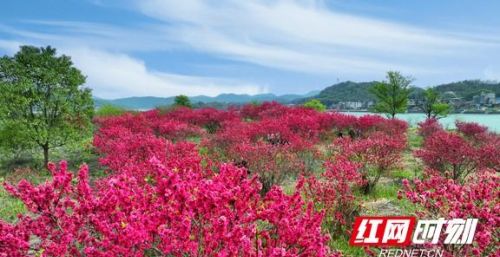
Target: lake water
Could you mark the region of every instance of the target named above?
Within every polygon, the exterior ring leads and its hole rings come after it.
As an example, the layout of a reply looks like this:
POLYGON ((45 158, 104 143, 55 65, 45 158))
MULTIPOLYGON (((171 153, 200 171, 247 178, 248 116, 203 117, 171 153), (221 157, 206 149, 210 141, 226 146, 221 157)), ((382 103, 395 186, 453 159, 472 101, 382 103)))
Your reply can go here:
MULTIPOLYGON (((445 128, 450 129, 455 128, 454 124, 456 120, 467 122, 475 122, 484 126, 488 127, 490 131, 494 131, 500 134, 500 114, 451 114, 446 117, 438 120, 445 128)), ((396 118, 404 120, 408 122, 412 126, 416 126, 417 123, 425 120, 426 116, 421 113, 406 113, 404 114, 397 114, 396 118)), ((362 112, 345 112, 343 113, 359 116, 368 114, 372 113, 362 112)))

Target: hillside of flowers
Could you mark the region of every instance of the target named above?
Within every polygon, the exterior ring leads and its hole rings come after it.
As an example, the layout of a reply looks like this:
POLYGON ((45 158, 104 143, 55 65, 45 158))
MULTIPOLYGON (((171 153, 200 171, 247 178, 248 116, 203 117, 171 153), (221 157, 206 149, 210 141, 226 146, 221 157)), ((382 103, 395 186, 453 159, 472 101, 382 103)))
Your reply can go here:
MULTIPOLYGON (((410 146, 407 123, 397 119, 386 119, 376 115, 353 116, 339 113, 328 113, 302 107, 288 107, 275 103, 265 103, 224 110, 177 108, 95 118, 94 150, 99 156, 100 165, 106 170, 106 176, 95 177, 84 163, 78 171, 70 171, 65 161, 48 165, 53 178, 37 186, 23 179, 17 184, 4 183, 5 190, 25 204, 27 212, 19 215, 15 222, 0 221, 0 257, 33 256, 207 256, 221 257, 240 256, 304 257, 309 256, 350 256, 334 243, 349 237, 354 218, 364 212, 364 200, 382 186, 383 180, 397 170, 405 170, 408 157, 419 163, 421 168, 416 176, 397 181, 400 188, 398 197, 414 207, 413 215, 428 218, 479 218, 479 223, 474 243, 461 247, 442 245, 447 256, 499 256, 500 220, 499 184, 500 158, 500 136, 474 123, 458 123, 455 131, 444 130, 434 118, 419 124, 417 132, 423 141, 417 148, 410 146)), ((377 254, 377 249, 363 249, 363 255, 377 254)))

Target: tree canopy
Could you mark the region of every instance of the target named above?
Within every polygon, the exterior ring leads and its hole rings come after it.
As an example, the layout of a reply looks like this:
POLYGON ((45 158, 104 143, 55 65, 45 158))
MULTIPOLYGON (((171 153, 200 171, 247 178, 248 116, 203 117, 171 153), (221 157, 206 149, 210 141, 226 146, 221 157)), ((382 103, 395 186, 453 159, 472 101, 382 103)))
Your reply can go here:
POLYGON ((311 108, 316 110, 320 112, 322 112, 326 110, 326 106, 320 101, 317 99, 312 99, 308 101, 302 105, 307 108, 311 108))
POLYGON ((90 128, 94 108, 90 89, 81 86, 85 83, 85 76, 74 66, 69 56, 63 55, 58 56, 55 48, 49 47, 21 46, 20 50, 13 56, 4 56, 0 58, 0 102, 4 103, 0 110, 0 129, 9 130, 12 137, 23 142, 40 147, 43 151, 45 166, 49 159, 49 151, 54 147, 62 146, 70 142, 81 138, 83 133, 91 133, 90 128))
POLYGON ((370 92, 376 97, 377 101, 373 107, 373 111, 380 113, 386 113, 389 117, 394 118, 397 113, 404 113, 407 109, 408 103, 408 99, 411 92, 410 86, 412 79, 404 76, 400 73, 395 71, 389 71, 386 76, 387 80, 386 81, 378 82, 372 87, 370 88, 370 92))
POLYGON ((174 101, 174 105, 177 106, 181 106, 185 107, 192 108, 192 104, 188 96, 184 95, 179 95, 175 97, 174 101))
POLYGON ((450 108, 449 104, 448 104, 441 102, 440 96, 436 89, 432 88, 429 88, 424 91, 422 105, 421 103, 420 107, 425 114, 426 114, 427 118, 441 118, 446 116, 449 112, 451 108, 450 108))

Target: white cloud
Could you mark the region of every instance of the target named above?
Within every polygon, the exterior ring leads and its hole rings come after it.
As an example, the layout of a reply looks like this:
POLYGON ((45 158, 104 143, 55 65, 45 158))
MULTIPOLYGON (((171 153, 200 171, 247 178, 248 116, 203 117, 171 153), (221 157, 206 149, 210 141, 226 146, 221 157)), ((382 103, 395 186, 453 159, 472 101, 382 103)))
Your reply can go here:
POLYGON ((341 13, 327 8, 319 1, 220 1, 186 0, 182 1, 168 0, 141 0, 136 3, 144 14, 165 22, 164 27, 165 34, 178 44, 216 55, 266 66, 315 74, 335 73, 352 74, 378 74, 387 70, 396 69, 415 74, 431 74, 445 71, 437 64, 444 60, 458 60, 493 47, 498 48, 498 42, 484 42, 480 38, 453 34, 391 22, 341 13))
POLYGON ((19 50, 19 45, 21 45, 21 43, 16 41, 5 40, 1 40, 0 38, 0 49, 2 49, 8 54, 12 54, 19 50))
POLYGON ((87 85, 94 89, 94 94, 100 97, 111 98, 130 96, 170 96, 184 94, 192 96, 197 95, 203 95, 214 96, 219 94, 228 92, 235 93, 255 94, 267 92, 266 88, 239 81, 207 77, 187 76, 150 70, 146 66, 142 61, 120 53, 113 53, 100 50, 85 48, 63 48, 62 52, 69 54, 72 58, 75 64, 87 77, 87 85))
MULTIPOLYGON (((232 79, 212 77, 193 76, 157 71, 149 69, 142 60, 134 58, 126 54, 118 52, 112 52, 100 49, 71 45, 67 46, 61 45, 58 52, 71 56, 75 66, 81 70, 83 74, 87 76, 86 85, 92 89, 95 96, 106 98, 116 98, 132 96, 172 96, 182 94, 191 96, 200 95, 215 96, 222 93, 253 94, 268 93, 268 88, 243 81, 232 79)), ((20 45, 29 44, 34 44, 28 41, 22 41, 0 40, 0 50, 2 50, 7 54, 11 55, 18 51, 20 45)))
POLYGON ((89 47, 97 49, 103 49, 117 51, 133 51, 137 52, 163 50, 172 48, 171 41, 162 35, 160 30, 154 26, 148 25, 140 25, 124 27, 99 23, 52 20, 25 20, 22 22, 34 26, 38 26, 41 30, 36 32, 33 30, 22 29, 0 24, 0 32, 4 32, 15 36, 21 38, 29 39, 30 42, 36 42, 63 45, 64 46, 73 45, 77 45, 89 47))
MULTIPOLYGON (((179 94, 197 95, 201 94, 212 95, 229 92, 254 94, 268 91, 266 87, 258 86, 241 80, 176 74, 151 69, 142 60, 132 57, 132 53, 147 52, 161 55, 163 51, 183 51, 218 58, 223 58, 277 69, 302 73, 322 78, 340 76, 351 79, 381 79, 387 70, 399 70, 406 74, 443 81, 459 77, 480 76, 498 78, 498 69, 486 68, 499 52, 500 40, 494 33, 477 33, 460 29, 460 33, 432 29, 372 18, 343 13, 325 6, 322 1, 308 0, 269 0, 241 1, 221 0, 217 1, 195 0, 129 0, 135 3, 135 11, 152 18, 143 23, 126 26, 85 22, 44 20, 24 20, 36 29, 21 29, 0 24, 0 31, 13 36, 17 41, 0 40, 0 47, 9 53, 15 52, 20 42, 42 45, 51 44, 72 57, 77 66, 88 76, 88 84, 93 88, 96 95, 103 97, 116 97, 136 95, 148 95, 169 96, 179 94)), ((99 0, 99 6, 107 4, 99 0)))

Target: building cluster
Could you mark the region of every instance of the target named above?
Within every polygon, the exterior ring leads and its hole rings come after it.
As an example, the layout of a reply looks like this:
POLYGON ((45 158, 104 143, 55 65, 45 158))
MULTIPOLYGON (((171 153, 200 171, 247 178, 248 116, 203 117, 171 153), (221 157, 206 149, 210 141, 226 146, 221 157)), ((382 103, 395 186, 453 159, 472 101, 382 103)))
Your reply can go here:
POLYGON ((496 94, 491 92, 481 92, 480 94, 472 96, 472 100, 465 101, 465 99, 457 97, 445 97, 448 96, 444 94, 443 101, 451 105, 456 112, 487 112, 492 111, 496 112, 500 110, 500 97, 497 98, 496 94))
POLYGON ((491 106, 496 105, 497 101, 495 93, 482 93, 479 95, 473 96, 473 104, 477 106, 491 106))
MULTIPOLYGON (((477 95, 473 96, 472 100, 467 100, 462 97, 457 96, 453 91, 443 93, 441 97, 442 102, 449 104, 452 108, 452 111, 456 113, 471 112, 500 112, 500 96, 496 96, 496 93, 482 92, 477 95)), ((367 111, 374 105, 374 101, 344 101, 333 104, 328 107, 331 109, 353 111, 367 111)), ((408 104, 408 112, 420 112, 422 111, 420 107, 424 104, 423 99, 409 99, 408 104)))

